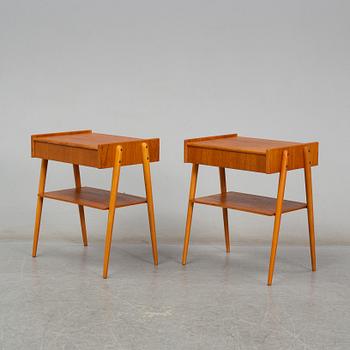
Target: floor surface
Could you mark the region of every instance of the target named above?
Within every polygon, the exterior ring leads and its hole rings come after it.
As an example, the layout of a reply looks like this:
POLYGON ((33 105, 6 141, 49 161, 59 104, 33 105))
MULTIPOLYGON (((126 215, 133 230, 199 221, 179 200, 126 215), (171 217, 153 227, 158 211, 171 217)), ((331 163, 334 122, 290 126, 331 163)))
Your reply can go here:
POLYGON ((269 246, 233 246, 230 255, 225 254, 223 245, 190 245, 188 266, 184 267, 180 264, 181 246, 159 244, 160 262, 158 269, 153 267, 150 247, 146 244, 113 243, 110 265, 110 278, 106 281, 101 278, 103 251, 103 242, 92 242, 87 249, 78 243, 40 240, 38 258, 31 258, 31 241, 0 241, 0 350, 19 349, 67 349, 192 349, 284 349, 350 349, 350 247, 322 246, 317 248, 318 272, 311 273, 308 247, 279 246, 273 287, 266 287, 269 252, 269 246))

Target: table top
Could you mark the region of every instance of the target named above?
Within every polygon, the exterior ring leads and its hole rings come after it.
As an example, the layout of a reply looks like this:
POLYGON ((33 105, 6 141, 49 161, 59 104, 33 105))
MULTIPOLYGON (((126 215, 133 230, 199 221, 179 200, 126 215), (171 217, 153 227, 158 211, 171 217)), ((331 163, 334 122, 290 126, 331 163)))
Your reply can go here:
POLYGON ((225 135, 222 137, 199 140, 198 141, 194 140, 195 141, 188 140, 187 145, 190 145, 192 147, 196 147, 210 149, 222 150, 239 152, 244 153, 262 154, 266 154, 268 150, 272 149, 287 148, 300 145, 303 143, 296 142, 273 140, 257 138, 246 137, 238 136, 236 133, 231 135, 225 135))
POLYGON ((304 149, 306 146, 310 153, 311 165, 313 166, 318 164, 318 142, 304 143, 299 142, 274 140, 239 136, 236 134, 223 135, 204 137, 185 140, 185 162, 238 169, 243 170, 271 173, 278 172, 280 168, 283 150, 288 150, 289 155, 288 170, 302 168, 304 164, 304 149))
POLYGON ((101 168, 108 168, 114 165, 115 150, 117 145, 121 145, 123 149, 122 165, 142 164, 142 143, 147 143, 149 150, 150 162, 159 161, 159 138, 148 139, 124 136, 96 133, 91 130, 80 130, 78 131, 73 131, 45 134, 40 134, 32 135, 31 139, 32 149, 32 157, 58 161, 101 168))
POLYGON ((135 141, 138 142, 143 140, 139 138, 123 136, 104 134, 92 132, 91 130, 81 130, 83 131, 56 133, 51 134, 33 135, 32 138, 35 139, 40 140, 40 142, 45 143, 49 143, 59 145, 64 145, 74 147, 92 149, 98 149, 99 145, 121 144, 127 142, 131 142, 135 141))

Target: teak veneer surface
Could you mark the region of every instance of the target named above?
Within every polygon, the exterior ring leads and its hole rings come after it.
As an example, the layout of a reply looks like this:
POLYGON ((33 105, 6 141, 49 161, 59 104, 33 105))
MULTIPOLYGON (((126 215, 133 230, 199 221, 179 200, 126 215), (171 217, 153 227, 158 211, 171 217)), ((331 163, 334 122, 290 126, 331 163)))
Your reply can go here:
POLYGON ((40 137, 40 142, 44 142, 53 144, 84 148, 97 150, 100 145, 113 144, 120 144, 126 142, 134 141, 138 141, 141 139, 130 137, 113 135, 97 133, 89 132, 84 133, 70 134, 57 135, 40 137))
MULTIPOLYGON (((225 192, 227 193, 211 195, 203 197, 196 198, 193 202, 208 205, 215 206, 253 213, 264 215, 271 216, 275 215, 276 211, 276 199, 274 198, 249 194, 237 192, 225 192)), ((297 210, 306 208, 307 207, 306 203, 284 200, 282 208, 282 213, 285 213, 297 210)))
POLYGON ((109 168, 114 166, 115 152, 117 145, 123 146, 123 157, 121 165, 127 165, 142 164, 142 143, 147 143, 149 150, 149 162, 159 161, 159 138, 146 139, 95 133, 90 130, 75 131, 47 134, 32 135, 32 157, 63 162, 100 168, 109 168))
POLYGON ((223 150, 239 152, 245 153, 262 154, 266 154, 267 150, 274 148, 283 148, 295 146, 300 145, 300 143, 294 142, 263 139, 246 137, 238 136, 233 136, 231 137, 227 137, 201 141, 195 142, 191 142, 190 145, 192 147, 197 147, 211 149, 223 150))
POLYGON ((230 245, 227 210, 231 209, 274 217, 274 224, 271 248, 268 278, 267 284, 271 286, 272 282, 279 235, 282 214, 301 209, 307 209, 308 217, 312 271, 316 271, 316 261, 313 204, 311 172, 311 167, 318 165, 318 142, 304 143, 253 138, 247 137, 241 137, 236 134, 217 135, 184 140, 184 161, 192 164, 192 171, 186 225, 182 260, 182 264, 186 265, 190 235, 194 203, 222 207, 225 235, 226 251, 230 252, 230 245), (279 173, 277 198, 268 197, 237 192, 227 192, 225 172, 226 168, 257 172, 268 174, 279 173), (195 197, 199 165, 215 166, 219 168, 221 193, 202 197, 195 197), (287 172, 295 169, 304 169, 306 194, 306 203, 284 200, 287 172))
POLYGON ((202 138, 185 140, 185 162, 213 166, 266 173, 275 173, 280 172, 283 151, 288 150, 288 170, 304 168, 304 147, 306 146, 310 152, 310 165, 314 166, 318 164, 318 142, 304 143, 254 138, 237 136, 237 134, 206 137, 202 138))
MULTIPOLYGON (((95 188, 87 187, 83 187, 79 188, 74 188, 55 191, 45 192, 43 195, 43 197, 57 200, 67 202, 98 209, 105 210, 109 209, 110 191, 95 188)), ((146 203, 146 198, 122 193, 117 194, 116 208, 124 207, 134 205, 146 203)))
POLYGON ((84 247, 88 245, 87 233, 85 219, 84 206, 108 211, 108 218, 106 231, 104 261, 103 266, 103 278, 107 278, 116 208, 142 204, 147 204, 150 231, 154 264, 158 265, 158 257, 151 178, 150 162, 159 161, 160 138, 146 139, 95 133, 90 130, 81 130, 65 132, 31 135, 31 156, 37 158, 41 158, 41 165, 33 243, 32 256, 36 257, 39 235, 42 209, 44 198, 52 199, 72 203, 78 206, 84 247), (73 168, 75 184, 74 188, 45 192, 45 184, 48 161, 50 160, 73 164, 73 168), (146 198, 118 192, 120 174, 122 166, 142 164, 145 184, 146 198), (81 186, 80 165, 90 166, 97 168, 113 168, 110 191, 94 188, 81 186))

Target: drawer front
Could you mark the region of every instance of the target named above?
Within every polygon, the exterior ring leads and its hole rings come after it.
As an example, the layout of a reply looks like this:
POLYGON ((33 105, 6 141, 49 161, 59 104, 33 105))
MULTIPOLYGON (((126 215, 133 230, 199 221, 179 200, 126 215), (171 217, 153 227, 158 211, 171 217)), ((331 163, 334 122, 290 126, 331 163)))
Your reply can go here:
POLYGON ((69 146, 52 144, 42 142, 34 140, 32 144, 32 157, 58 161, 63 162, 87 166, 95 167, 99 167, 98 150, 94 150, 90 149, 73 147, 69 146))
POLYGON ((229 168, 243 170, 266 173, 266 156, 257 154, 236 152, 220 150, 200 148, 196 147, 186 146, 188 150, 185 150, 185 162, 199 164, 229 168))

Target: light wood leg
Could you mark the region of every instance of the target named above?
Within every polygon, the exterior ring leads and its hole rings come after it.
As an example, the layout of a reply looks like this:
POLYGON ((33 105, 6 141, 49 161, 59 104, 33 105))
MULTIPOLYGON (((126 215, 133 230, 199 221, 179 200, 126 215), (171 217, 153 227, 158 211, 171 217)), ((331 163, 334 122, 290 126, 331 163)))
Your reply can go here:
POLYGON ((281 221, 282 209, 283 202, 285 189, 287 170, 288 158, 288 152, 286 149, 283 153, 281 169, 279 181, 278 192, 276 203, 276 209, 274 225, 272 241, 271 249, 269 270, 268 277, 268 285, 270 286, 272 283, 276 254, 281 221))
POLYGON ((143 167, 144 179, 146 195, 148 212, 149 223, 151 240, 152 244, 152 251, 153 255, 154 265, 158 265, 158 254, 156 234, 155 224, 153 199, 150 169, 149 159, 150 161, 148 145, 146 143, 142 143, 143 167))
POLYGON ((311 259, 312 271, 316 271, 316 261, 315 244, 314 221, 313 198, 312 186, 311 165, 310 159, 309 154, 310 156, 310 151, 306 146, 304 149, 304 159, 305 165, 304 169, 305 181, 306 197, 307 207, 308 221, 309 231, 310 251, 311 259))
POLYGON ((45 188, 47 169, 48 164, 48 160, 44 159, 43 158, 41 164, 40 177, 38 191, 36 214, 34 232, 33 243, 32 252, 32 256, 36 258, 40 227, 42 210, 43 202, 44 199, 43 196, 45 188))
MULTIPOLYGON (((78 205, 80 220, 82 235, 83 242, 84 246, 88 246, 88 241, 87 237, 86 224, 85 219, 84 206, 80 205, 78 205)), ((79 165, 73 164, 73 167, 75 182, 76 189, 79 190, 81 187, 81 179, 80 174, 79 165)))
MULTIPOLYGON (((226 208, 222 208, 223 218, 225 236, 226 252, 229 253, 230 251, 230 238, 229 233, 228 214, 228 209, 226 208)), ((226 179, 225 168, 220 167, 219 169, 220 179, 220 183, 221 193, 223 194, 227 192, 226 179)))
POLYGON ((110 253, 112 238, 113 227, 115 214, 115 209, 117 198, 118 188, 122 158, 122 152, 123 150, 121 146, 117 146, 116 149, 115 161, 113 171, 109 205, 108 220, 106 233, 105 244, 104 260, 103 271, 103 278, 107 279, 108 275, 108 269, 110 253))
POLYGON ((190 185, 189 198, 187 216, 187 217, 184 242, 182 260, 182 264, 185 265, 187 260, 188 247, 189 245, 191 227, 193 210, 195 196, 199 165, 197 164, 193 164, 192 166, 191 181, 190 185))

